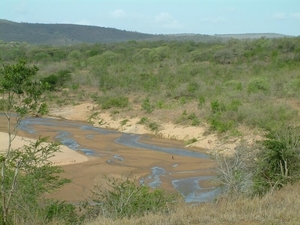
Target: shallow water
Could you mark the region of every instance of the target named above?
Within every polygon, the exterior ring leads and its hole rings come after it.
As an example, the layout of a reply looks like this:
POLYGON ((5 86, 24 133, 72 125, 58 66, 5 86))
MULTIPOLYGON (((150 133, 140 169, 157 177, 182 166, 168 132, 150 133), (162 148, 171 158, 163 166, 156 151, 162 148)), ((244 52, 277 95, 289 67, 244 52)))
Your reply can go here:
MULTIPOLYGON (((178 148, 174 141, 174 146, 163 147, 152 143, 144 143, 140 140, 145 135, 122 133, 117 131, 95 127, 86 123, 49 118, 25 118, 20 124, 19 129, 27 133, 34 135, 40 134, 41 136, 45 132, 61 143, 76 151, 80 151, 89 156, 96 157, 110 156, 106 162, 111 165, 118 164, 126 165, 128 158, 114 153, 119 145, 125 146, 131 148, 135 148, 142 151, 145 150, 169 154, 174 161, 174 156, 187 157, 187 163, 189 158, 197 158, 205 160, 210 160, 209 156, 203 153, 185 148, 178 148), (99 150, 94 143, 105 136, 112 139, 112 144, 105 144, 105 151, 99 150)), ((186 169, 180 170, 183 165, 180 163, 172 163, 170 167, 174 169, 169 171, 161 165, 152 165, 148 175, 140 178, 140 184, 147 185, 153 188, 158 188, 164 186, 165 180, 170 180, 173 188, 183 196, 186 202, 200 202, 211 201, 218 194, 219 190, 213 187, 207 188, 201 187, 200 182, 204 180, 209 180, 213 178, 212 176, 200 175, 202 176, 193 176, 195 173, 202 174, 201 169, 188 171, 186 169)), ((173 144, 168 140, 168 146, 173 144)), ((104 141, 101 145, 102 150, 104 141)))

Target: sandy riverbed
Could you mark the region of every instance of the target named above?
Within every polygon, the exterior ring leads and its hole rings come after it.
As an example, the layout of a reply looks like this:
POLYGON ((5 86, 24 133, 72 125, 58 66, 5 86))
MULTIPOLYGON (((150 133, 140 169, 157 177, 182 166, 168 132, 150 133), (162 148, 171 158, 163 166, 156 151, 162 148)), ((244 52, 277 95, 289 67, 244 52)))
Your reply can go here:
MULTIPOLYGON (((65 165, 77 163, 80 163, 88 161, 88 157, 80 153, 70 149, 64 145, 60 145, 60 152, 57 152, 54 157, 53 157, 49 160, 51 161, 56 165, 65 165)), ((25 145, 29 145, 30 142, 34 142, 35 140, 30 138, 26 138, 18 136, 16 136, 12 143, 12 149, 16 149, 20 148, 25 145)), ((0 153, 5 153, 8 147, 8 134, 3 132, 0 132, 0 153)))
MULTIPOLYGON (((98 149, 99 152, 107 151, 105 155, 101 157, 93 157, 87 156, 61 145, 61 152, 56 154, 52 159, 53 162, 62 166, 65 171, 64 176, 71 179, 72 183, 66 185, 56 192, 51 194, 50 196, 61 200, 74 201, 82 200, 89 196, 91 188, 98 183, 105 184, 104 177, 106 175, 115 177, 126 176, 130 175, 138 179, 148 176, 151 172, 152 168, 157 166, 165 169, 169 175, 161 178, 163 182, 161 187, 168 191, 175 192, 171 180, 184 178, 188 173, 192 173, 191 176, 205 176, 210 175, 209 169, 214 168, 214 162, 211 160, 180 156, 175 156, 174 160, 170 154, 159 152, 141 150, 119 145, 114 143, 115 135, 109 136, 100 136, 94 139, 95 141, 87 140, 85 136, 75 130, 71 130, 74 137, 82 144, 89 143, 91 149, 98 149), (116 155, 122 157, 124 161, 114 160, 116 155), (112 163, 107 163, 111 160, 112 163)), ((179 147, 184 147, 186 141, 193 138, 198 140, 187 147, 205 153, 209 153, 217 149, 224 151, 231 151, 238 142, 238 141, 228 143, 220 142, 215 134, 205 135, 205 127, 190 127, 177 125, 169 123, 161 123, 158 133, 148 139, 144 139, 141 141, 163 145, 175 145, 179 147)), ((82 121, 86 122, 89 118, 95 127, 99 127, 112 129, 127 133, 146 134, 154 134, 145 127, 145 126, 138 124, 139 118, 135 116, 119 115, 112 115, 106 112, 97 112, 98 116, 95 118, 90 118, 91 114, 96 111, 96 105, 89 103, 85 103, 78 105, 52 109, 48 115, 51 116, 65 119, 73 121, 82 121), (124 118, 127 121, 125 125, 121 125, 124 118)), ((23 137, 17 137, 12 146, 16 149, 26 143, 27 138, 37 138, 22 131, 18 133, 23 137)), ((0 150, 5 150, 7 145, 7 134, 0 132, 0 150)), ((51 136, 46 127, 39 127, 40 135, 47 136, 51 136)), ((4 118, 0 125, 0 130, 5 131, 4 118)))

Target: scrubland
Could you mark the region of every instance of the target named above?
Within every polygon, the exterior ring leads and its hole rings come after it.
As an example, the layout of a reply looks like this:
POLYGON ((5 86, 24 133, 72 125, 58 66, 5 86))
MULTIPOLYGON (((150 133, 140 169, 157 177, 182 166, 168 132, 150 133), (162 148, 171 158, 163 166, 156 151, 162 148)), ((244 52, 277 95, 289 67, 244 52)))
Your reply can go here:
MULTIPOLYGON (((155 210, 146 210, 137 214, 133 211, 121 216, 107 214, 103 208, 85 206, 79 214, 77 206, 67 203, 53 203, 52 208, 48 206, 42 214, 34 207, 31 212, 33 217, 26 217, 20 212, 15 211, 12 216, 15 223, 22 224, 36 224, 221 224, 300 224, 299 210, 300 146, 299 118, 300 102, 300 38, 292 38, 231 40, 224 42, 199 43, 187 41, 181 42, 140 42, 132 41, 114 44, 83 44, 68 46, 36 46, 23 43, 0 43, 0 60, 2 64, 14 63, 24 59, 31 65, 36 65, 39 69, 35 79, 48 85, 41 101, 46 102, 50 108, 89 102, 94 102, 97 106, 89 118, 97 118, 97 113, 108 112, 112 115, 123 115, 125 124, 127 118, 139 116, 142 123, 155 135, 159 130, 161 122, 165 122, 187 126, 206 127, 206 134, 216 134, 220 140, 242 139, 246 134, 261 135, 261 142, 251 143, 241 141, 230 156, 214 155, 218 164, 218 182, 226 188, 226 192, 213 202, 198 204, 187 204, 178 199, 174 202, 167 198, 162 208, 158 209, 155 200, 153 205, 155 210)), ((128 190, 126 184, 116 195, 120 197, 128 190)), ((151 190, 144 190, 150 199, 156 199, 151 190)), ((0 99, 0 109, 3 110, 4 100, 0 99)), ((198 140, 191 138, 189 144, 198 140)), ((108 204, 109 198, 101 201, 108 204)), ((31 196, 23 202, 30 201, 31 196)))

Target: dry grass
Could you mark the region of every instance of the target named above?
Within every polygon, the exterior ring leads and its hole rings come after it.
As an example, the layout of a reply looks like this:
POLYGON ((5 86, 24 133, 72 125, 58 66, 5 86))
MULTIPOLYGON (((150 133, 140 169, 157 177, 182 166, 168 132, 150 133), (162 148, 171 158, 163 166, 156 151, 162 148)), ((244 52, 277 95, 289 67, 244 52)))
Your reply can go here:
POLYGON ((150 214, 143 217, 139 218, 113 220, 101 217, 100 217, 94 221, 88 222, 85 225, 115 225, 119 224, 126 225, 169 225, 204 224, 215 225, 220 224, 224 225, 239 224, 243 225, 258 224, 294 224, 292 225, 300 224, 300 215, 299 211, 300 205, 300 183, 292 186, 288 186, 281 190, 268 195, 262 198, 255 198, 251 199, 247 198, 238 198, 234 200, 231 198, 222 198, 215 202, 198 205, 190 205, 182 203, 170 214, 150 214))

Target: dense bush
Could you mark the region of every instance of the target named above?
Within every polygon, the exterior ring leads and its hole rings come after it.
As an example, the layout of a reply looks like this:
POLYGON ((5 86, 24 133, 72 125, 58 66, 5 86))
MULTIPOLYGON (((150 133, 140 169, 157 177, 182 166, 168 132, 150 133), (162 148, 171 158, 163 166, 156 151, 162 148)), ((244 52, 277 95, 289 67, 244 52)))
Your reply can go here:
POLYGON ((92 217, 102 216, 117 219, 115 218, 131 217, 142 216, 148 213, 164 212, 168 213, 172 204, 175 199, 175 195, 166 194, 163 190, 157 189, 153 190, 149 187, 144 185, 138 185, 136 180, 131 180, 128 178, 122 179, 106 178, 107 182, 108 188, 103 188, 104 184, 99 184, 94 187, 92 198, 95 206, 90 206, 89 211, 92 217))
POLYGON ((107 95, 105 96, 95 97, 94 100, 100 105, 102 109, 119 108, 123 108, 127 107, 129 103, 129 99, 127 97, 121 96, 111 96, 107 95))
POLYGON ((63 87, 66 83, 71 81, 71 71, 67 70, 62 70, 56 73, 57 74, 52 74, 41 79, 41 82, 45 83, 48 90, 53 91, 58 89, 59 88, 63 87))
POLYGON ((84 220, 84 216, 80 216, 77 212, 77 208, 73 204, 62 201, 53 200, 49 201, 49 200, 45 202, 45 206, 43 216, 45 218, 45 222, 50 223, 54 221, 55 222, 61 221, 62 223, 67 225, 70 224, 82 224, 84 220))
POLYGON ((288 184, 293 183, 300 180, 300 127, 283 127, 278 131, 271 131, 266 135, 266 139, 261 142, 262 147, 259 152, 257 158, 253 180, 254 185, 253 188, 254 194, 262 195, 271 190, 278 189, 288 184))

